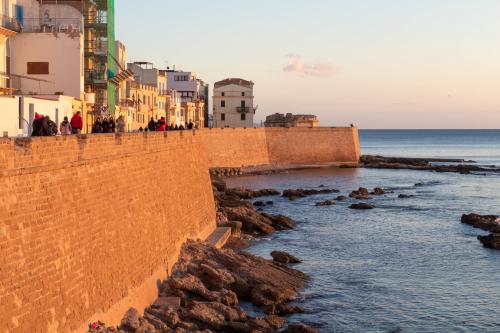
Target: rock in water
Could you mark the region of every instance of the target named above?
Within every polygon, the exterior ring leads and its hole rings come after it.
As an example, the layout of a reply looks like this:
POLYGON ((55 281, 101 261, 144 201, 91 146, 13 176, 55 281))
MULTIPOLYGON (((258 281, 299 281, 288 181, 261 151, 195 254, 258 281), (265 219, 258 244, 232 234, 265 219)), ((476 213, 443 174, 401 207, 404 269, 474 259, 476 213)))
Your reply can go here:
POLYGON ((270 253, 274 261, 284 264, 293 263, 301 263, 301 260, 294 256, 286 252, 278 251, 274 251, 270 253))
POLYGON ((360 203, 358 204, 353 204, 348 207, 348 208, 352 209, 365 210, 374 209, 375 207, 375 206, 368 204, 364 203, 360 203))
POLYGON ((461 220, 461 222, 483 230, 489 231, 495 233, 500 233, 500 218, 495 215, 489 215, 467 214, 463 214, 461 220))
POLYGON ((411 198, 415 197, 414 195, 404 194, 400 194, 399 193, 398 198, 403 199, 411 198))
POLYGON ((337 193, 341 192, 337 189, 319 189, 321 190, 313 189, 288 189, 284 191, 282 196, 287 198, 291 200, 295 200, 301 198, 303 198, 307 196, 325 194, 337 193))
POLYGON ((482 243, 484 247, 497 250, 500 250, 500 234, 491 234, 487 236, 478 236, 478 240, 482 243))
POLYGON ((302 324, 292 324, 287 327, 287 329, 282 333, 319 333, 319 329, 309 326, 302 324))
POLYGON ((341 201, 346 201, 348 198, 345 196, 341 195, 339 196, 334 200, 341 201))
POLYGON ((337 204, 335 202, 335 201, 330 200, 326 200, 321 202, 316 203, 316 206, 329 206, 337 204))
POLYGON ((381 188, 377 187, 376 189, 375 187, 372 193, 375 195, 384 195, 385 193, 385 191, 381 188))
POLYGON ((370 193, 369 193, 368 189, 361 187, 357 190, 353 191, 349 194, 349 197, 357 199, 371 199, 370 193))

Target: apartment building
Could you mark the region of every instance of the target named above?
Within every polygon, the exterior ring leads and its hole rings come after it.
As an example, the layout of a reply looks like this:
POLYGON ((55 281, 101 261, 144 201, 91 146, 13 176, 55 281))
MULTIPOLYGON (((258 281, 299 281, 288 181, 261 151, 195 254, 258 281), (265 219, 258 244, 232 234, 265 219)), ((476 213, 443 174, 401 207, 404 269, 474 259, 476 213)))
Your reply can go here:
POLYGON ((127 104, 131 113, 126 115, 131 118, 131 126, 126 130, 133 131, 139 130, 140 128, 145 129, 150 119, 159 119, 158 108, 157 109, 158 91, 157 86, 128 81, 127 84, 127 104))
POLYGON ((176 70, 166 69, 168 70, 164 71, 167 78, 167 85, 168 89, 177 91, 181 96, 182 107, 185 112, 185 123, 193 122, 194 126, 197 128, 204 128, 206 123, 205 118, 206 113, 208 113, 208 85, 203 82, 202 80, 198 79, 194 73, 176 70))
POLYGON ((167 78, 162 71, 154 67, 154 66, 151 62, 135 62, 127 64, 127 69, 133 72, 134 77, 134 81, 139 84, 147 85, 156 87, 158 93, 155 102, 156 113, 157 119, 164 117, 168 120, 167 113, 167 103, 166 99, 167 91, 167 78))
POLYGON ((180 126, 181 124, 185 124, 185 112, 182 107, 182 103, 180 93, 174 90, 167 90, 166 100, 167 108, 168 124, 175 126, 175 125, 180 126))
POLYGON ((228 78, 214 84, 213 101, 213 126, 221 128, 225 127, 238 128, 247 128, 254 127, 254 117, 256 110, 254 106, 254 98, 253 91, 254 83, 240 78, 228 78))

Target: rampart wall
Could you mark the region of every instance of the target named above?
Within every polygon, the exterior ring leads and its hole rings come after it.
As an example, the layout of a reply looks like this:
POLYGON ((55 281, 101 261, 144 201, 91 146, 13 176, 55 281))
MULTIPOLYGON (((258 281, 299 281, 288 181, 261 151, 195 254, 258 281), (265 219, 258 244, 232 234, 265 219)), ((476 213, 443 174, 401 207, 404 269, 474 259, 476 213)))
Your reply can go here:
POLYGON ((244 167, 269 165, 274 166, 309 165, 319 164, 332 165, 354 165, 358 163, 360 155, 360 148, 357 128, 343 127, 341 128, 271 128, 235 129, 231 128, 221 129, 207 129, 202 131, 208 154, 208 160, 210 167, 244 167))
POLYGON ((177 259, 181 245, 189 238, 205 239, 215 228, 215 211, 208 167, 231 167, 271 165, 355 164, 359 158, 359 144, 356 128, 319 128, 315 129, 220 129, 159 133, 85 135, 79 136, 20 139, 0 139, 0 320, 2 333, 57 333, 82 332, 89 321, 100 319, 114 325, 130 306, 145 307, 157 297, 157 282, 166 277, 177 259))

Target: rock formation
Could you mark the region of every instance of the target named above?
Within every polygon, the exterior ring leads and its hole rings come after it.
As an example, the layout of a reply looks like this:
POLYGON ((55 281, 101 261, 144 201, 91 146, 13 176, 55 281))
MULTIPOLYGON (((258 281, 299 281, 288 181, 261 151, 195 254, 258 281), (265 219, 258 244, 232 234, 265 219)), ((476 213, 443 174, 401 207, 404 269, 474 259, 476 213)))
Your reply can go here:
POLYGON ((341 192, 337 189, 319 189, 321 190, 313 189, 288 189, 283 192, 282 196, 287 198, 291 200, 296 200, 308 196, 324 194, 338 193, 341 192))
POLYGON ((352 209, 363 210, 368 210, 373 209, 376 207, 374 206, 369 204, 363 203, 359 203, 357 204, 353 204, 348 207, 348 208, 352 209))
POLYGON ((500 218, 495 215, 480 215, 472 213, 473 214, 466 214, 462 215, 461 222, 483 230, 489 231, 495 233, 500 233, 500 218))
POLYGON ((491 234, 487 236, 478 236, 478 240, 482 243, 484 247, 492 249, 500 250, 500 234, 496 233, 495 234, 491 234))

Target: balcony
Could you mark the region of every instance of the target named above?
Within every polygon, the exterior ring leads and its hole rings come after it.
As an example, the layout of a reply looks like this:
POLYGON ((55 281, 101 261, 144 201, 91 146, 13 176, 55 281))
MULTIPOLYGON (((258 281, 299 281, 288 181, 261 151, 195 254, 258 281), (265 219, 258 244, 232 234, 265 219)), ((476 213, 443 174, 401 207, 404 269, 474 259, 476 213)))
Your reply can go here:
POLYGON ((250 107, 237 107, 237 112, 242 113, 249 113, 251 109, 250 107))
POLYGON ((88 70, 86 71, 85 72, 85 83, 88 84, 99 85, 103 86, 107 85, 108 80, 107 79, 107 75, 105 71, 103 72, 95 70, 88 70))
POLYGON ((90 57, 88 56, 99 57, 107 57, 108 53, 107 44, 104 43, 91 40, 85 40, 84 47, 85 52, 85 56, 90 57))
POLYGON ((22 27, 18 20, 4 15, 2 15, 1 18, 0 34, 9 37, 17 34, 17 33, 22 31, 22 27))
POLYGON ((81 18, 62 18, 47 17, 43 18, 25 18, 21 24, 23 33, 64 33, 77 35, 82 33, 83 31, 82 25, 83 23, 81 18))

